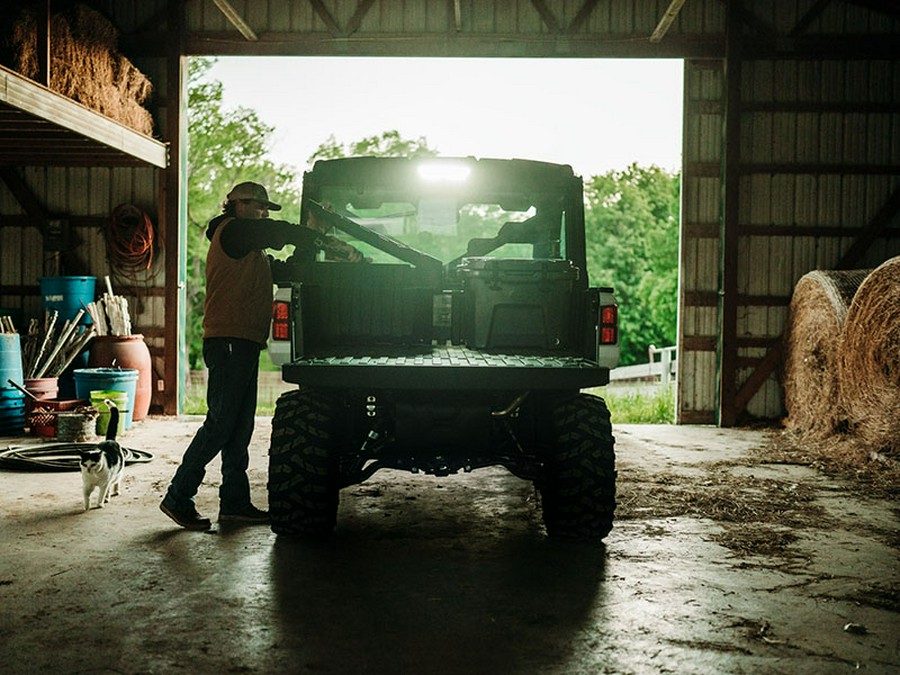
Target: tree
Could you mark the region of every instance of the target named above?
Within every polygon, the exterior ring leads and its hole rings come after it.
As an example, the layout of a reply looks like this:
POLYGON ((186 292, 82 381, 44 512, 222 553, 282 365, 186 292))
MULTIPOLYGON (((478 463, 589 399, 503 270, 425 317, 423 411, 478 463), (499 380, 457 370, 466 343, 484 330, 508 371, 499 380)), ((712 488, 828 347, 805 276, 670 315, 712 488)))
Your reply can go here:
POLYGON ((354 142, 343 144, 339 143, 333 135, 320 145, 308 160, 310 165, 317 159, 332 159, 357 156, 401 157, 430 157, 438 155, 438 151, 429 147, 426 139, 422 136, 415 140, 402 138, 397 130, 383 131, 380 135, 366 137, 354 142))
POLYGON ((622 171, 611 171, 587 180, 585 187, 588 272, 593 284, 608 285, 614 287, 619 305, 622 365, 645 362, 649 345, 665 346, 675 344, 676 332, 679 207, 680 176, 654 166, 644 168, 633 164, 622 171))
POLYGON ((290 166, 274 164, 267 156, 271 145, 274 128, 264 123, 255 111, 241 106, 230 110, 223 106, 223 83, 209 79, 209 71, 216 62, 213 58, 190 59, 188 77, 188 100, 187 291, 187 336, 189 360, 192 368, 202 368, 202 320, 205 297, 205 263, 208 244, 205 234, 207 222, 220 213, 225 196, 235 183, 251 180, 265 185, 272 200, 285 206, 278 218, 299 223, 300 190, 297 170, 290 166))

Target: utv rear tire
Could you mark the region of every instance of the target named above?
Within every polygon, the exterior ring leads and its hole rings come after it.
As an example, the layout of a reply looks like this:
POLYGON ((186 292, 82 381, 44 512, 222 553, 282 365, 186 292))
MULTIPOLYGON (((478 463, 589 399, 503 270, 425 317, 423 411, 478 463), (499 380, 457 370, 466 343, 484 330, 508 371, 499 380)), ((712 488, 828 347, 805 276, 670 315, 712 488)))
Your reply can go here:
POLYGON ((334 406, 327 397, 314 391, 294 390, 279 397, 273 419, 269 461, 268 496, 271 528, 276 534, 301 535, 320 538, 329 536, 334 530, 339 499, 338 464, 333 440, 334 406))
POLYGON ((601 539, 611 532, 615 507, 616 478, 614 444, 609 411, 603 399, 585 394, 580 394, 559 404, 554 410, 555 444, 546 460, 544 476, 538 486, 540 490, 544 523, 549 537, 572 539, 601 539))

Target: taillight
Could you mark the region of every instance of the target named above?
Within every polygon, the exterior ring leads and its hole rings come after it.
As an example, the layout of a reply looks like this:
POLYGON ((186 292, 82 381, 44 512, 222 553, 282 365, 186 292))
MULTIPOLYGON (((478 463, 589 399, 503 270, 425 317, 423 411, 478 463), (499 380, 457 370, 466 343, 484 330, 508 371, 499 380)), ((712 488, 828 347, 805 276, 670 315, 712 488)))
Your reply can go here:
POLYGON ((275 340, 281 340, 286 341, 290 339, 289 302, 283 301, 274 301, 272 307, 272 338, 275 340))
POLYGON ((602 345, 616 345, 618 338, 617 315, 617 305, 605 305, 600 308, 599 343, 602 345))

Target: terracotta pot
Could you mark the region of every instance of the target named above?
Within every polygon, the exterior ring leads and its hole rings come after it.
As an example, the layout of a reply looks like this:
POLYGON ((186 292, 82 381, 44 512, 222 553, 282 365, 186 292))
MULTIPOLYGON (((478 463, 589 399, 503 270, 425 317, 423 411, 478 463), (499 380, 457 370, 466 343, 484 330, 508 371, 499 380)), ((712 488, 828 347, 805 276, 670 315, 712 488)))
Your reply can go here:
POLYGON ((114 368, 133 369, 138 371, 132 420, 140 420, 146 417, 148 413, 152 394, 152 370, 150 353, 142 335, 135 334, 126 336, 97 336, 92 340, 90 349, 89 366, 99 368, 114 368))

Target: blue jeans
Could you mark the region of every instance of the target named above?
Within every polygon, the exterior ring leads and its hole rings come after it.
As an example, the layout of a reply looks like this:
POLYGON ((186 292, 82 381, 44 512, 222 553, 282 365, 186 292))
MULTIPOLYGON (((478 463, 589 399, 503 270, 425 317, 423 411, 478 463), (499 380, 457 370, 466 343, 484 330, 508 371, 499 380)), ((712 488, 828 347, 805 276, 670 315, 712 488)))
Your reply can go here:
POLYGON ((222 455, 222 481, 219 492, 221 512, 237 512, 250 505, 250 492, 247 471, 249 460, 248 448, 254 428, 256 404, 260 345, 251 341, 233 338, 208 338, 203 342, 203 356, 208 369, 207 399, 208 411, 204 422, 189 445, 167 491, 164 501, 168 507, 180 510, 194 508, 194 498, 205 475, 206 466, 220 451, 222 455))

